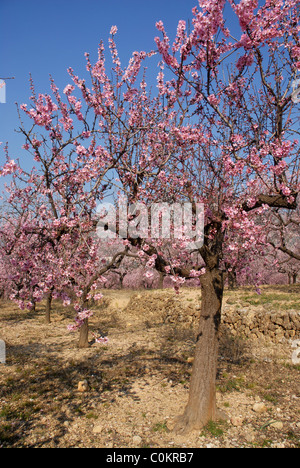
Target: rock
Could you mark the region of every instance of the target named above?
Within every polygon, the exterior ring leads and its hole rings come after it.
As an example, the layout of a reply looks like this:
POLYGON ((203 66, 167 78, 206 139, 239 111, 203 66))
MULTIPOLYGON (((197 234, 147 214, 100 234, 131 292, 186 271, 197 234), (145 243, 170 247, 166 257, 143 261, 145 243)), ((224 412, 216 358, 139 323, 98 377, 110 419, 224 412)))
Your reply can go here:
POLYGON ((169 431, 172 432, 174 429, 176 425, 176 418, 174 419, 169 419, 166 424, 169 431))
POLYGON ((245 440, 249 443, 253 443, 255 440, 255 436, 254 432, 250 431, 245 435, 245 440))
POLYGON ((267 411, 267 408, 264 403, 255 403, 252 409, 253 409, 253 411, 260 414, 261 413, 263 413, 267 411))
POLYGON ((239 416, 237 417, 232 417, 231 420, 230 419, 232 425, 236 427, 241 427, 243 425, 244 419, 243 417, 239 416))
POLYGON ((89 388, 87 380, 83 380, 78 383, 78 391, 82 393, 88 392, 89 388))
POLYGON ((134 436, 132 440, 134 445, 137 446, 139 446, 141 444, 142 440, 142 438, 141 437, 136 435, 137 436, 134 436))
POLYGON ((94 426, 93 431, 94 434, 100 434, 102 432, 103 428, 102 426, 98 425, 96 426, 94 426))
POLYGON ((283 423, 280 421, 273 421, 275 422, 271 422, 269 426, 270 427, 275 429, 282 430, 283 428, 283 423))

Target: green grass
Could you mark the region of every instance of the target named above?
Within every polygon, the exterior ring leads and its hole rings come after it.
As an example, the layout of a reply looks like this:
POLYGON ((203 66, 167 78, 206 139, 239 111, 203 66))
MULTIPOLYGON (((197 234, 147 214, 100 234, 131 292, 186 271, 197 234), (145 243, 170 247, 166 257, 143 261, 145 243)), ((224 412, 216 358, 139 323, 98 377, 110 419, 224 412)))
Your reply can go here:
POLYGON ((208 423, 203 429, 201 435, 206 437, 208 436, 212 436, 216 438, 224 436, 224 432, 227 427, 227 425, 226 421, 221 421, 223 420, 217 421, 212 421, 212 420, 208 422, 208 423))
POLYGON ((288 306, 291 308, 300 308, 300 303, 299 299, 296 294, 282 293, 262 293, 261 295, 255 294, 241 296, 241 300, 251 305, 258 305, 275 304, 279 306, 283 302, 289 302, 288 306))
POLYGON ((224 393, 236 391, 241 391, 241 390, 244 386, 244 379, 242 376, 237 378, 229 379, 227 379, 227 374, 223 375, 224 381, 217 385, 217 390, 222 393, 224 393))
POLYGON ((169 430, 167 426, 167 423, 165 422, 160 422, 158 423, 157 423, 152 427, 152 431, 155 432, 169 432, 169 430))

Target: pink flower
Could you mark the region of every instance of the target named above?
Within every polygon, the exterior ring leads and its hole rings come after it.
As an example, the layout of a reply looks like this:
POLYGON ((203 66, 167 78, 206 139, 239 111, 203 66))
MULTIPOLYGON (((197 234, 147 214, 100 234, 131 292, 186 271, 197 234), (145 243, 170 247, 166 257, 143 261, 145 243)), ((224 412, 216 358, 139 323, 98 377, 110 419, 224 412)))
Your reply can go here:
POLYGON ((152 279, 154 275, 154 273, 149 271, 147 271, 144 276, 148 279, 152 279))
POLYGON ((280 187, 283 194, 283 195, 287 196, 290 196, 292 192, 291 191, 290 189, 283 184, 282 183, 281 187, 280 187))
POLYGON ((159 31, 164 32, 164 25, 162 21, 158 21, 156 24, 156 27, 159 31))
POLYGON ((85 149, 82 145, 78 145, 76 149, 77 154, 81 156, 85 155, 87 152, 86 147, 85 149))
POLYGON ((112 26, 110 32, 111 35, 113 35, 117 34, 118 29, 117 26, 112 26))
POLYGON ((101 344, 107 344, 109 341, 108 337, 98 337, 100 338, 95 338, 95 342, 101 344))
POLYGON ((65 94, 68 96, 70 96, 70 94, 74 91, 75 87, 69 84, 69 85, 66 86, 63 92, 65 94))

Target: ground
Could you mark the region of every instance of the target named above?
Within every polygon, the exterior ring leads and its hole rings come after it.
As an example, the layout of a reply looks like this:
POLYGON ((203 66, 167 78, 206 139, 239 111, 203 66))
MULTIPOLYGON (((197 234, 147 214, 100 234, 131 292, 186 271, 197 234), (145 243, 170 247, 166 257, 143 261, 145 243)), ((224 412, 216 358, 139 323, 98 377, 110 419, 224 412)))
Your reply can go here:
MULTIPOLYGON (((186 405, 195 344, 196 330, 189 316, 199 310, 200 293, 199 289, 185 289, 178 298, 172 291, 106 291, 104 303, 94 305, 95 313, 91 321, 91 329, 109 336, 107 345, 92 343, 90 348, 82 350, 77 349, 78 334, 66 330, 74 315, 71 309, 54 302, 51 325, 44 324, 44 303, 39 304, 35 313, 21 311, 11 302, 0 302, 0 338, 5 340, 7 347, 7 365, 0 364, 0 448, 70 448, 74 447, 117 448, 137 447, 148 448, 211 448, 266 447, 279 448, 300 447, 300 367, 292 362, 293 348, 287 339, 275 344, 268 340, 246 340, 241 337, 230 337, 225 332, 222 339, 219 360, 217 396, 218 407, 227 412, 228 420, 208 424, 203 430, 184 435, 173 433, 174 418, 182 413, 186 405), (176 324, 170 320, 170 308, 183 311, 176 324)), ((250 290, 243 289, 225 293, 224 304, 241 303, 250 290)), ((299 304, 300 288, 285 291, 293 295, 295 304, 299 304)), ((271 297, 277 307, 276 294, 283 291, 273 287, 271 297)))

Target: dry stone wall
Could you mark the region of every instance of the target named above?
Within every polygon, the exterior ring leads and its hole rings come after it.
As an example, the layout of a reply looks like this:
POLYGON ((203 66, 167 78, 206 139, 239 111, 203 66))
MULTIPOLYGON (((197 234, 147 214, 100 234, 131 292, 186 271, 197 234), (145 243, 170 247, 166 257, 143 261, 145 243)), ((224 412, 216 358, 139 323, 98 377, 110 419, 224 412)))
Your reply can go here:
MULTIPOLYGON (((264 337, 268 337, 274 342, 279 342, 285 339, 296 339, 300 338, 300 312, 293 310, 272 311, 253 306, 245 307, 232 306, 225 303, 223 307, 222 316, 222 325, 225 330, 233 335, 255 339, 264 337)), ((171 293, 164 293, 160 292, 159 294, 151 294, 147 295, 137 294, 132 297, 127 307, 127 312, 131 312, 135 314, 142 314, 146 316, 150 322, 153 316, 157 317, 157 310, 161 311, 161 318, 162 322, 187 328, 194 328, 196 331, 199 321, 200 311, 201 307, 199 301, 190 302, 181 300, 171 293)))
POLYGON ((296 311, 273 311, 258 310, 247 308, 242 308, 238 310, 225 306, 223 312, 223 323, 230 331, 234 335, 244 336, 250 338, 260 338, 266 336, 272 339, 272 341, 277 342, 282 341, 282 339, 291 339, 300 337, 300 313, 296 311))

